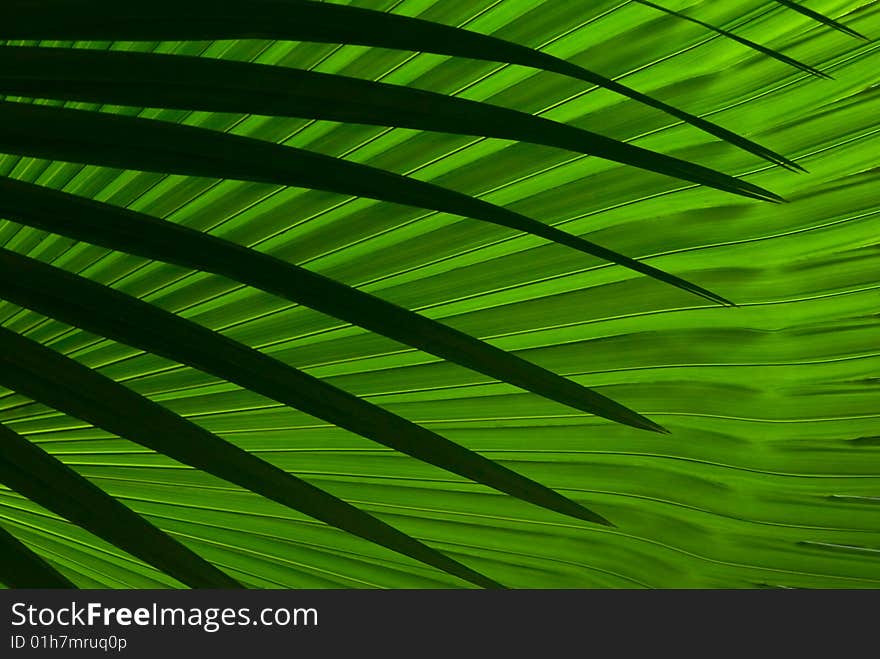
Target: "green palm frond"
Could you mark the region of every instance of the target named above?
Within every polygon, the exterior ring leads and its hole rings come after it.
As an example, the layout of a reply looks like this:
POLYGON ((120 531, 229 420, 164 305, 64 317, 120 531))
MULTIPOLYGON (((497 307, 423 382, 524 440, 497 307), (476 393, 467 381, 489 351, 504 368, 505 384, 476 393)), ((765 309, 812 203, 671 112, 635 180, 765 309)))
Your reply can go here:
POLYGON ((634 0, 638 3, 686 21, 691 22, 719 35, 737 42, 772 58, 818 77, 829 78, 826 74, 805 63, 801 62, 773 49, 740 36, 735 32, 714 26, 706 22, 682 12, 674 11, 648 0, 634 0))
POLYGON ((0 10, 0 204, 0 471, 0 581, 11 587, 426 587, 767 586, 852 587, 880 585, 878 501, 876 199, 876 48, 870 40, 880 13, 870 2, 781 2, 490 0, 237 1, 232 3, 9 0, 0 10))
POLYGON ((832 28, 861 39, 866 39, 866 37, 848 26, 806 6, 803 3, 796 0, 775 0, 779 3, 792 10, 800 13, 808 17, 832 28))

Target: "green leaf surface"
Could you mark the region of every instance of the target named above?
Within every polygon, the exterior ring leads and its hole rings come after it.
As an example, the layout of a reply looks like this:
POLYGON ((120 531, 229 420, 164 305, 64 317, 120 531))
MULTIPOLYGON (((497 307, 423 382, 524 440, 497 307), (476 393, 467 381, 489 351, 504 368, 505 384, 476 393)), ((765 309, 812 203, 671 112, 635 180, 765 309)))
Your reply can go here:
MULTIPOLYGON (((129 41, 110 24, 133 4, 96 17, 65 2, 16 14, 58 32, 17 33, 43 41, 8 41, 6 47, 171 55, 345 76, 512 109, 740 177, 789 201, 774 205, 554 147, 461 134, 317 119, 7 97, 9 103, 155 120, 292 147, 391 172, 482 200, 723 294, 738 305, 727 309, 531 234, 430 209, 323 190, 85 164, 11 154, 0 156, 0 176, 7 177, 0 238, 4 249, 82 277, 209 329, 421 427, 613 520, 615 527, 587 524, 523 502, 206 372, 9 302, 0 301, 0 324, 235 446, 374 517, 498 584, 517 588, 880 588, 880 458, 877 206, 878 98, 875 90, 880 48, 773 0, 656 0, 670 12, 619 0, 573 3, 566 0, 335 0, 341 4, 485 35, 583 68, 761 144, 809 171, 796 175, 624 94, 540 69, 466 57, 371 46, 263 38, 129 41), (163 261, 172 251, 152 238, 138 251, 136 226, 105 218, 100 242, 92 225, 53 211, 64 197, 10 198, 24 183, 89 201, 80 209, 122 209, 222 241, 301 269, 478 339, 662 424, 671 434, 646 433, 581 411, 341 317, 262 288, 190 261, 163 261), (728 32, 833 76, 825 81, 728 37, 728 32), (108 40, 50 40, 97 24, 108 40)), ((361 538, 14 390, 0 390, 0 421, 248 588, 447 588, 468 585, 455 575, 361 538)), ((84 588, 169 588, 181 582, 0 484, 0 524, 71 583, 84 588)), ((880 29, 880 7, 868 0, 811 0, 802 6, 872 39, 880 29)), ((210 20, 163 2, 166 27, 210 20)), ((5 3, 2 31, 18 21, 5 3)))

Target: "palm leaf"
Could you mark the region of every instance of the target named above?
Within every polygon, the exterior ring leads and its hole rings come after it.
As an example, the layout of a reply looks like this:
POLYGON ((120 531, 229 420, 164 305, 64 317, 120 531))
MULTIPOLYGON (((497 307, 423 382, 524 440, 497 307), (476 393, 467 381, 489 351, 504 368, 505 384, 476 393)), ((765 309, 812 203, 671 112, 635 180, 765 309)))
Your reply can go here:
POLYGON ((693 23, 754 50, 793 67, 821 78, 829 78, 829 76, 809 65, 799 61, 771 48, 762 45, 751 40, 738 35, 732 31, 717 27, 688 15, 682 12, 674 11, 648 0, 636 0, 638 3, 670 15, 693 23))
MULTIPOLYGON (((879 13, 871 4, 748 2, 568 3, 561 0, 421 3, 242 3, 212 14, 203 3, 126 4, 45 2, 4 4, 0 38, 110 40, 11 42, 2 47, 5 117, 2 183, 3 321, 16 358, 5 356, 2 424, 100 489, 149 524, 243 585, 259 587, 450 587, 466 582, 491 587, 877 587, 877 523, 876 316, 876 143, 875 46, 841 31, 875 32, 879 13), (580 153, 584 129, 655 163, 691 164, 784 196, 780 206, 635 168, 580 153), (479 464, 557 501, 588 503, 616 526, 586 525, 493 491, 461 468, 479 464), (307 511, 298 497, 281 500, 206 463, 212 445, 228 445, 232 462, 265 464, 283 483, 306 482, 322 503, 307 511), (435 454, 408 455, 365 436, 358 409, 377 411, 407 433, 459 447, 444 472, 435 454), (650 434, 565 406, 558 385, 661 421, 671 435, 650 434), (119 409, 141 409, 206 441, 188 463, 122 416, 119 409), (203 70, 237 72, 183 92, 164 78, 170 62, 180 63, 193 87, 203 70), (300 393, 346 392, 321 419, 297 409, 300 393), (274 159, 292 156, 334 167, 293 178, 274 159), (738 308, 705 306, 683 292, 722 291, 738 308), (278 401, 259 379, 273 373, 277 387, 301 381, 304 391, 278 401), (345 83, 370 98, 366 106, 353 94, 328 108, 320 99, 345 83), (248 160, 211 160, 219 143, 249 150, 248 160), (302 82, 283 89, 284 106, 269 107, 264 87, 302 82), (129 60, 140 89, 127 89, 116 65, 129 60), (611 244, 614 269, 583 258, 611 244), (28 354, 42 354, 53 366, 12 368, 28 354), (343 525, 352 516, 369 520, 372 536, 343 525), (116 405, 84 396, 97 382, 116 405), (240 381, 249 363, 273 369, 240 381), (224 353, 241 357, 218 371, 224 353)), ((0 489, 3 543, 15 560, 43 565, 0 575, 7 585, 180 586, 171 574, 53 506, 19 476, 14 490, 0 489)))
POLYGON ((809 8, 794 0, 775 0, 780 4, 792 10, 802 14, 827 26, 858 38, 866 39, 866 37, 845 25, 826 16, 821 13, 809 8))

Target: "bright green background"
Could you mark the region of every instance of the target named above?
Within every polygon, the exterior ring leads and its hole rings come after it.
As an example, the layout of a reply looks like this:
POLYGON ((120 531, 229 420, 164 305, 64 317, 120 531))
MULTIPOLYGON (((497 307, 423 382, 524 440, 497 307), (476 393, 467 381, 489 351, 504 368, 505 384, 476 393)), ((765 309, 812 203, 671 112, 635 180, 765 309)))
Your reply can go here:
MULTIPOLYGON (((382 518, 510 587, 877 587, 880 583, 880 475, 877 181, 879 46, 830 29, 769 1, 662 1, 818 67, 836 79, 819 80, 696 26, 632 2, 549 0, 371 0, 352 3, 459 26, 540 48, 718 122, 799 161, 810 173, 798 175, 769 165, 634 102, 555 75, 518 67, 359 47, 253 41, 134 44, 80 43, 76 46, 191 54, 296 66, 418 87, 525 110, 746 177, 790 200, 784 206, 754 201, 551 148, 413 131, 270 118, 138 109, 139 114, 277 141, 367 163, 480 196, 678 274, 736 301, 738 308, 717 307, 645 277, 489 224, 322 192, 130 172, 0 156, 0 173, 158 215, 271 253, 426 314, 599 390, 671 429, 665 437, 605 422, 254 290, 0 221, 0 243, 170 309, 377 403, 558 490, 614 521, 616 530, 580 523, 483 488, 208 376, 0 302, 1 322, 134 388, 237 444, 382 518)), ((256 587, 460 587, 464 583, 5 391, 0 418, 241 581, 256 587)), ((177 582, 1 487, 0 521, 83 587, 165 587, 177 582)), ((815 0, 806 4, 870 36, 880 30, 880 6, 864 0, 815 0)))

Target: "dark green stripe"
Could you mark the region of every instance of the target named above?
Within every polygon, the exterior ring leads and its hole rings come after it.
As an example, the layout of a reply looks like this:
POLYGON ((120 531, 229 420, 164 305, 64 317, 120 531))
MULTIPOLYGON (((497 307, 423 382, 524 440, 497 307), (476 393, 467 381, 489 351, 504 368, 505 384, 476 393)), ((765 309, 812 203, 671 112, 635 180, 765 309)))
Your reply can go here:
MULTIPOLYGON (((60 461, 0 423, 0 481, 13 490, 157 568, 193 588, 242 588, 239 583, 128 508, 60 461)), ((0 344, 4 350, 19 351, 26 345, 26 340, 0 327, 0 344)))
POLYGON ((26 588, 35 589, 71 589, 77 587, 41 557, 30 549, 0 525, 0 581, 9 588, 22 589, 26 588))
POLYGON ((717 27, 683 13, 665 8, 648 0, 635 0, 640 4, 647 6, 667 14, 698 25, 747 47, 795 68, 820 78, 831 79, 829 75, 823 72, 773 49, 740 36, 735 33, 725 29, 717 27))
POLYGON ((788 8, 834 29, 860 39, 867 40, 867 37, 853 29, 835 20, 792 0, 775 0, 780 4, 788 8))

